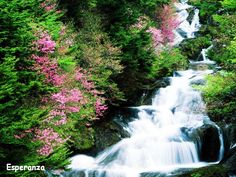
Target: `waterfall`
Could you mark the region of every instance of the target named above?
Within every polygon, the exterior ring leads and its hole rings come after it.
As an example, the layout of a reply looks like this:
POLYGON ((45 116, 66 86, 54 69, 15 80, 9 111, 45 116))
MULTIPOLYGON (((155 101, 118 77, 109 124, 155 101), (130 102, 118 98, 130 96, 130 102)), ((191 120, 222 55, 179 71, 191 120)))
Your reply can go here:
MULTIPOLYGON (((92 157, 85 155, 77 155, 71 158, 71 163, 69 166, 73 171, 64 173, 63 176, 106 177, 138 177, 145 173, 168 173, 177 169, 192 168, 196 168, 208 165, 209 163, 200 161, 199 153, 201 150, 201 140, 200 136, 195 130, 208 123, 218 128, 220 144, 219 155, 218 161, 222 159, 224 151, 223 138, 220 128, 212 122, 210 120, 206 113, 205 106, 200 93, 191 86, 191 83, 204 78, 204 76, 213 72, 212 70, 195 70, 189 69, 185 71, 176 71, 173 77, 170 77, 170 85, 164 88, 160 88, 152 99, 152 105, 144 105, 137 107, 128 108, 139 113, 125 128, 131 136, 123 139, 121 141, 99 153, 96 157, 92 157)), ((175 31, 176 39, 175 43, 178 43, 185 38, 193 38, 194 34, 200 27, 198 15, 199 9, 194 9, 194 16, 191 23, 187 22, 188 14, 187 9, 193 7, 187 4, 187 0, 182 0, 181 3, 176 3, 176 7, 179 17, 182 22, 177 30, 175 31)), ((206 49, 201 52, 205 61, 212 62, 207 58, 206 53, 208 49, 206 49)))
MULTIPOLYGON (((176 169, 185 168, 195 168, 207 165, 207 162, 200 162, 198 153, 200 148, 197 145, 196 139, 191 136, 195 129, 202 126, 207 122, 211 122, 205 112, 205 106, 200 93, 191 87, 191 82, 202 78, 207 74, 214 72, 210 70, 201 71, 187 70, 185 71, 178 71, 176 76, 170 78, 171 82, 169 86, 159 89, 152 101, 152 105, 146 105, 129 108, 138 111, 138 114, 135 120, 131 121, 126 128, 130 135, 130 137, 124 139, 102 152, 95 158, 89 156, 81 155, 74 156, 71 160, 72 161, 70 168, 77 170, 78 173, 82 173, 87 177, 91 177, 94 175, 97 177, 139 177, 141 173, 154 172, 158 172, 167 173, 176 169)), ((221 143, 221 147, 219 155, 219 161, 222 157, 223 149, 223 140, 220 138, 221 143)), ((221 132, 220 137, 222 137, 221 132)))
POLYGON ((195 8, 193 13, 194 13, 193 17, 190 22, 188 21, 189 13, 187 10, 188 9, 193 9, 193 7, 187 4, 187 0, 186 1, 182 1, 179 3, 175 3, 176 10, 177 12, 178 20, 180 23, 176 30, 174 31, 175 35, 175 39, 172 45, 176 45, 180 43, 186 38, 194 38, 195 36, 195 32, 199 31, 200 25, 201 27, 199 20, 199 10, 195 8))

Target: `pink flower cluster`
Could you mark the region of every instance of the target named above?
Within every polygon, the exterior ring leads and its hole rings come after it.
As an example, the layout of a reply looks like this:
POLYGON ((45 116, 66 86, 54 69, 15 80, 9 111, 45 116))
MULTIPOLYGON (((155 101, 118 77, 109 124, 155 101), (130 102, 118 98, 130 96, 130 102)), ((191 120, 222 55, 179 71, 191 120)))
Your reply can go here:
POLYGON ((59 120, 56 120, 54 124, 55 125, 57 126, 66 124, 67 122, 67 116, 64 110, 54 110, 54 109, 50 111, 49 116, 45 121, 46 122, 52 122, 54 118, 59 118, 59 120))
POLYGON ((78 81, 80 81, 84 88, 88 90, 91 90, 95 88, 94 83, 90 81, 88 81, 86 75, 86 71, 82 70, 84 69, 78 68, 76 71, 75 75, 75 79, 78 81))
POLYGON ((36 63, 34 65, 33 69, 38 71, 38 73, 43 74, 45 76, 46 80, 47 83, 51 83, 56 86, 59 86, 63 84, 65 79, 65 75, 59 75, 58 72, 58 65, 56 61, 55 60, 51 60, 47 57, 49 56, 42 56, 32 55, 32 57, 35 61, 36 63))
POLYGON ((156 28, 152 27, 151 27, 147 30, 147 32, 151 33, 152 37, 152 38, 154 45, 155 46, 159 45, 159 44, 164 42, 164 37, 163 39, 162 31, 156 28))
POLYGON ((47 128, 42 130, 38 129, 35 130, 35 136, 34 141, 39 141, 43 142, 43 146, 38 149, 37 152, 41 155, 47 156, 53 152, 53 148, 65 142, 60 136, 60 135, 51 128, 47 128))
POLYGON ((63 84, 66 76, 58 74, 60 71, 57 61, 55 60, 50 59, 49 56, 50 53, 54 53, 56 44, 55 42, 51 40, 51 38, 49 34, 45 32, 44 31, 41 35, 40 33, 40 39, 37 40, 33 42, 36 51, 40 52, 40 55, 37 55, 33 54, 31 58, 35 60, 35 64, 33 68, 33 69, 38 71, 39 73, 44 75, 46 77, 46 81, 47 83, 51 83, 56 86, 59 86, 63 84))
POLYGON ((102 116, 104 112, 105 111, 109 108, 107 106, 102 104, 100 100, 101 99, 97 99, 96 104, 95 102, 96 114, 98 116, 102 116))
POLYGON ((81 91, 77 90, 79 89, 74 89, 70 90, 62 89, 59 93, 53 94, 51 97, 51 99, 59 103, 60 104, 64 105, 69 102, 78 102, 83 99, 83 95, 82 95, 81 91))
MULTIPOLYGON (((57 60, 51 58, 51 54, 55 52, 55 48, 56 44, 47 33, 44 32, 42 35, 38 34, 41 38, 33 42, 37 54, 32 55, 32 58, 35 62, 33 69, 39 73, 45 75, 45 82, 52 84, 57 87, 58 91, 57 93, 54 93, 49 96, 42 99, 45 104, 49 104, 52 108, 47 117, 44 121, 43 127, 48 127, 43 129, 41 128, 35 128, 30 131, 35 136, 34 140, 40 141, 43 145, 36 151, 41 155, 47 156, 53 152, 53 148, 67 141, 61 138, 58 133, 56 133, 52 127, 59 126, 67 124, 70 120, 68 115, 72 113, 78 113, 83 106, 83 105, 88 103, 88 99, 92 99, 89 101, 98 100, 94 104, 94 108, 97 117, 101 117, 108 106, 101 104, 104 100, 99 96, 100 92, 96 90, 93 82, 88 79, 90 77, 88 73, 84 70, 80 68, 75 69, 74 73, 72 72, 64 74, 64 72, 59 66, 57 60), (78 81, 82 87, 80 91, 77 87, 78 81)), ((15 135, 16 140, 17 139, 25 137, 28 132, 26 131, 19 135, 15 135)), ((69 46, 72 43, 68 43, 69 46)))
POLYGON ((159 45, 160 44, 168 43, 169 42, 173 42, 175 37, 173 30, 177 28, 179 24, 179 22, 177 19, 176 15, 174 14, 174 10, 172 6, 170 5, 164 5, 164 6, 162 9, 158 18, 159 19, 161 23, 160 25, 160 29, 154 28, 155 27, 151 27, 146 31, 150 33, 151 33, 153 42, 155 47, 159 45))
POLYGON ((174 14, 174 10, 172 6, 170 5, 165 5, 162 10, 159 17, 161 21, 161 28, 162 34, 168 43, 169 42, 173 42, 175 36, 174 35, 173 30, 177 28, 180 22, 177 20, 177 16, 174 14))
POLYGON ((46 54, 51 53, 53 53, 55 49, 56 43, 52 40, 50 35, 49 34, 45 32, 46 33, 43 33, 41 34, 40 39, 37 40, 33 43, 36 45, 36 49, 41 52, 46 54))
POLYGON ((87 91, 93 95, 97 98, 97 100, 95 104, 96 115, 97 117, 101 117, 105 111, 106 110, 109 108, 101 102, 102 98, 98 97, 98 94, 102 94, 100 92, 96 90, 93 82, 87 80, 86 71, 82 70, 84 69, 78 68, 77 67, 75 78, 78 81, 80 81, 84 88, 88 90, 87 91))
POLYGON ((82 93, 80 90, 76 89, 67 89, 63 88, 57 93, 52 94, 50 97, 51 98, 46 99, 47 103, 50 100, 54 105, 53 109, 50 112, 49 117, 44 121, 49 122, 54 122, 54 125, 59 126, 67 123, 67 114, 78 112, 80 111, 80 106, 86 103, 86 99, 84 98, 82 93), (57 119, 60 118, 59 120, 57 119))
POLYGON ((55 9, 56 5, 55 2, 54 2, 51 0, 45 0, 44 2, 39 5, 47 11, 50 11, 54 9, 55 9))

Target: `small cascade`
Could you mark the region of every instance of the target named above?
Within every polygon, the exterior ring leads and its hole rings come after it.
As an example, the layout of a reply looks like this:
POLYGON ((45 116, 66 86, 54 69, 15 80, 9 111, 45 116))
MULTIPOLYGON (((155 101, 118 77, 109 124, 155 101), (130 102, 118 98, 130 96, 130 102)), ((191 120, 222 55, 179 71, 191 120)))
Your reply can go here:
POLYGON ((197 31, 199 31, 200 25, 201 27, 199 20, 199 11, 198 9, 194 9, 194 13, 193 17, 190 22, 188 21, 189 13, 187 10, 189 9, 193 10, 193 6, 191 6, 187 4, 187 0, 186 1, 182 1, 179 3, 175 3, 176 11, 180 23, 178 27, 175 31, 175 39, 172 45, 177 45, 181 42, 186 38, 194 38, 197 31))
MULTIPOLYGON (((213 64, 215 64, 215 62, 209 59, 207 55, 208 51, 214 46, 212 45, 207 48, 202 49, 202 50, 197 59, 198 63, 213 64)), ((192 62, 191 60, 190 62, 192 62)))

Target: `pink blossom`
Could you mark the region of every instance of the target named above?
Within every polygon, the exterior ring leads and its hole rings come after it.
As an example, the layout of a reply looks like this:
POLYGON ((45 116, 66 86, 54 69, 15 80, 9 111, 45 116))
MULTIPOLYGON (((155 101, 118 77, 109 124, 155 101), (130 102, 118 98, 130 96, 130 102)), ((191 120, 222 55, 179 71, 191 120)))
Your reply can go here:
POLYGON ((85 89, 90 90, 94 88, 95 87, 93 82, 87 80, 85 73, 86 75, 86 71, 81 70, 83 69, 78 68, 76 71, 75 78, 76 80, 81 82, 81 83, 85 89))
POLYGON ((59 86, 63 84, 65 80, 66 76, 67 75, 58 75, 59 67, 56 60, 51 60, 46 56, 39 56, 34 54, 32 57, 35 61, 36 63, 34 65, 33 69, 38 71, 38 73, 43 74, 45 76, 46 80, 47 83, 51 83, 56 86, 59 86))
POLYGON ((13 136, 17 139, 21 139, 23 137, 19 135, 15 135, 13 136))
POLYGON ((95 104, 96 112, 97 117, 102 116, 105 110, 109 109, 108 108, 107 106, 102 104, 100 100, 98 99, 95 104))
POLYGON ((56 6, 56 4, 51 0, 44 0, 46 1, 42 3, 39 5, 47 11, 50 11, 54 9, 56 6))
POLYGON ((46 54, 51 53, 53 53, 55 49, 56 44, 52 39, 51 41, 51 36, 47 33, 46 32, 41 34, 40 39, 39 39, 35 41, 34 42, 35 46, 36 44, 36 49, 41 52, 46 54))
POLYGON ((40 155, 46 156, 51 154, 53 152, 53 148, 60 145, 61 144, 65 142, 66 141, 62 139, 57 132, 56 132, 51 128, 47 128, 42 130, 40 129, 35 129, 35 136, 34 141, 39 141, 43 144, 42 145, 37 151, 40 155))
POLYGON ((56 126, 63 125, 67 123, 67 118, 66 117, 62 117, 61 119, 55 122, 55 124, 56 126))
POLYGON ((156 46, 164 42, 164 37, 163 39, 162 31, 153 27, 151 27, 146 31, 150 33, 151 33, 153 42, 154 44, 154 46, 156 46))
POLYGON ((174 35, 173 30, 177 28, 179 24, 179 21, 177 20, 177 16, 175 15, 173 7, 170 5, 164 5, 163 9, 161 11, 159 18, 161 21, 161 31, 164 38, 167 42, 173 42, 175 36, 174 35))
POLYGON ((75 89, 69 90, 63 89, 58 93, 54 94, 51 96, 52 100, 54 100, 59 103, 64 105, 65 103, 72 102, 78 102, 83 99, 83 95, 82 95, 81 91, 77 90, 79 89, 75 89))

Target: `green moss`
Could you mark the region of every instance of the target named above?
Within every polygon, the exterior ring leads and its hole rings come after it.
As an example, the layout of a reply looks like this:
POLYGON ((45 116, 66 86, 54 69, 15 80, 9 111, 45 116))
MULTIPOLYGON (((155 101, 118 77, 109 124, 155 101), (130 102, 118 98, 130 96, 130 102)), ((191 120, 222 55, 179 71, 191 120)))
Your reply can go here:
POLYGON ((82 125, 76 127, 77 131, 73 133, 71 131, 71 139, 73 144, 73 148, 78 149, 76 150, 83 151, 88 150, 94 147, 95 143, 95 138, 94 140, 95 132, 93 128, 87 128, 86 126, 82 125))
POLYGON ((211 44, 210 37, 208 36, 202 36, 204 37, 199 37, 191 39, 188 39, 184 41, 184 42, 180 44, 181 49, 181 53, 185 56, 187 56, 187 58, 192 60, 196 60, 202 49, 205 48, 209 47, 211 44))
POLYGON ((214 166, 209 166, 197 169, 195 169, 189 173, 180 175, 176 176, 178 177, 228 177, 227 171, 223 166, 219 165, 212 165, 214 166))
POLYGON ((199 86, 195 87, 198 88, 203 91, 203 97, 207 104, 207 109, 210 116, 214 121, 221 121, 223 120, 229 123, 231 122, 235 122, 236 120, 235 114, 236 110, 236 81, 236 74, 233 72, 220 71, 218 74, 210 76, 207 77, 207 84, 204 86, 199 86))

